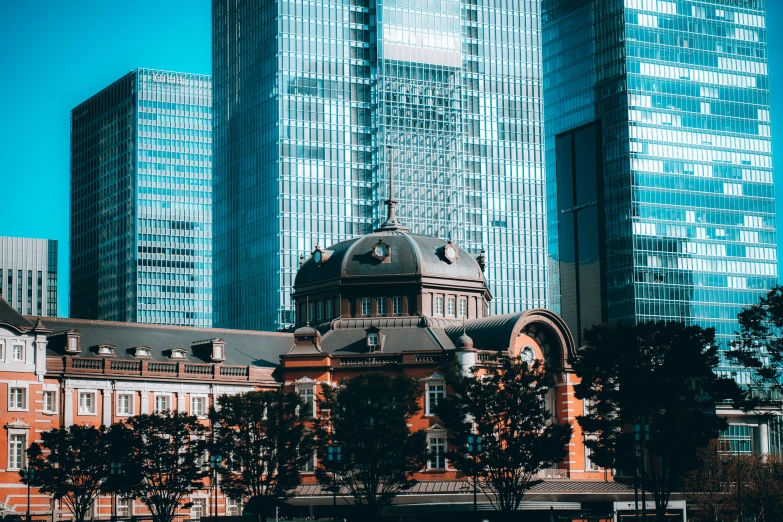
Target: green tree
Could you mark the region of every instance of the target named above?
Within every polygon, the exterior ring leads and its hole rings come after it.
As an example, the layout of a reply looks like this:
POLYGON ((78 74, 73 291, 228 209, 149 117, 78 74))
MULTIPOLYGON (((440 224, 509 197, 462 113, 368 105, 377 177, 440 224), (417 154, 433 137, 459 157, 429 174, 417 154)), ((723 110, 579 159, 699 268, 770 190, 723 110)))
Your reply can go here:
POLYGON ((517 510, 527 490, 538 482, 535 477, 542 468, 561 461, 567 454, 567 446, 572 434, 572 425, 554 423, 546 405, 547 394, 554 393, 552 379, 538 360, 531 365, 518 359, 502 358, 497 368, 490 369, 485 375, 477 368, 465 376, 452 367, 447 374, 447 383, 453 391, 437 408, 437 413, 449 432, 450 449, 448 456, 455 466, 469 476, 475 477, 478 489, 485 493, 496 508, 505 511, 517 510), (469 437, 481 436, 481 452, 469 447, 469 437))
MULTIPOLYGON (((92 426, 74 425, 66 428, 55 429, 41 433, 41 443, 33 443, 27 451, 28 459, 28 467, 35 471, 29 483, 41 491, 64 503, 77 522, 85 521, 90 507, 103 491, 104 483, 109 475, 109 446, 107 442, 105 429, 92 426)), ((23 479, 23 484, 29 482, 23 479)))
POLYGON ((748 410, 783 409, 783 287, 776 286, 760 299, 758 303, 743 310, 738 317, 740 329, 737 336, 732 343, 732 350, 724 352, 728 361, 739 367, 739 371, 745 373, 752 383, 749 387, 751 393, 742 408, 748 410))
POLYGON ((167 414, 141 415, 129 418, 123 427, 114 428, 129 430, 125 436, 129 442, 128 466, 125 475, 130 495, 141 500, 151 512, 154 522, 172 522, 179 509, 191 506, 183 502, 193 490, 204 487, 201 480, 207 474, 202 465, 207 446, 207 429, 198 421, 197 417, 178 412, 167 414))
POLYGON ((266 517, 271 507, 287 499, 300 482, 300 470, 313 453, 313 443, 311 433, 306 429, 303 416, 298 414, 305 405, 296 393, 277 390, 273 391, 256 391, 234 396, 221 396, 218 400, 219 409, 211 412, 215 425, 214 432, 215 452, 222 454, 226 466, 220 469, 221 489, 227 496, 248 502, 262 517, 266 517))
POLYGON ((577 398, 586 400, 589 408, 588 414, 577 418, 587 437, 585 444, 592 449, 593 460, 601 466, 629 471, 638 467, 642 486, 654 496, 657 519, 662 521, 672 491, 680 482, 684 474, 698 465, 697 450, 708 445, 726 425, 726 421, 715 414, 716 403, 727 399, 740 400, 740 390, 732 379, 717 376, 715 369, 719 362, 718 348, 714 340, 714 330, 672 322, 657 322, 631 326, 620 324, 595 326, 585 332, 586 346, 580 350, 572 364, 582 382, 574 387, 577 398), (639 426, 639 445, 646 459, 638 459, 635 426, 639 426), (649 430, 649 440, 643 435, 645 425, 649 430))
POLYGON ((424 466, 428 456, 424 431, 410 432, 407 421, 418 412, 419 391, 416 382, 406 377, 391 377, 377 372, 342 381, 339 387, 324 386, 319 404, 321 415, 316 423, 317 445, 321 461, 316 473, 319 482, 327 487, 332 487, 332 471, 339 474, 341 484, 347 488, 354 498, 356 504, 373 516, 377 516, 383 506, 390 504, 398 493, 410 489, 416 482, 412 475, 424 466), (341 460, 329 469, 325 468, 329 447, 341 449, 341 460))

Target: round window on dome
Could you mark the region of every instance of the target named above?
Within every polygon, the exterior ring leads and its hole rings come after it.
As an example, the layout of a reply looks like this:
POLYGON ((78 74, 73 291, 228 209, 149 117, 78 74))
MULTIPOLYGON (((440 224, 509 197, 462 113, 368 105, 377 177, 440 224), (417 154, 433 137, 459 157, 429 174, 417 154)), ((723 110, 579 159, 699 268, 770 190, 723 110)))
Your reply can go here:
POLYGON ((383 261, 387 259, 389 255, 390 251, 389 245, 380 240, 372 247, 371 255, 379 261, 383 261))

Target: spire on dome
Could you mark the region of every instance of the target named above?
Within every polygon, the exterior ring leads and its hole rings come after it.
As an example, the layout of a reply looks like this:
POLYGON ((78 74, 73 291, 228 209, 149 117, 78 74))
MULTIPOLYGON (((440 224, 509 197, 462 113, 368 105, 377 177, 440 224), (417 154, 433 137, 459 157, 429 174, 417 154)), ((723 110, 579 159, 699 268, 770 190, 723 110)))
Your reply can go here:
POLYGON ((389 198, 383 202, 387 207, 387 217, 385 222, 379 227, 374 230, 374 232, 387 231, 393 231, 408 232, 409 230, 403 226, 396 216, 395 207, 399 202, 393 195, 393 180, 392 157, 391 147, 387 147, 387 155, 389 167, 389 198))

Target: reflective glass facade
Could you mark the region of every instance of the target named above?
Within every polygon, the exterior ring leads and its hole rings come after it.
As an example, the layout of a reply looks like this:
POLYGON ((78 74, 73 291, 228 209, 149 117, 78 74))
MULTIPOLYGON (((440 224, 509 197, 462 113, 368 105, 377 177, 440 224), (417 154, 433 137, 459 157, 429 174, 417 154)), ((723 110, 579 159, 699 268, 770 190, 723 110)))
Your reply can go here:
MULTIPOLYGON (((569 213, 563 203, 563 167, 572 159, 561 145, 568 134, 585 125, 600 125, 600 140, 594 145, 585 144, 576 154, 600 154, 603 215, 599 232, 604 237, 598 257, 603 279, 602 298, 606 321, 680 320, 713 328, 724 345, 737 328, 736 315, 777 282, 776 238, 773 188, 764 0, 670 0, 543 0, 548 218, 552 307, 566 312, 567 304, 580 299, 580 288, 569 279, 574 234, 563 221, 569 213)), ((588 325, 568 322, 574 330, 588 325)))
POLYGON ((390 159, 393 167, 400 218, 414 233, 453 239, 475 254, 485 247, 488 263, 486 274, 495 297, 491 305, 497 313, 546 305, 545 233, 540 24, 537 0, 343 0, 338 2, 238 0, 229 4, 215 0, 213 4, 213 70, 215 99, 216 326, 272 330, 295 323, 290 293, 300 254, 309 255, 316 243, 327 245, 369 232, 384 220, 390 159))
POLYGON ((130 73, 72 110, 71 317, 107 320, 210 327, 212 323, 212 96, 210 76, 143 69, 130 73))

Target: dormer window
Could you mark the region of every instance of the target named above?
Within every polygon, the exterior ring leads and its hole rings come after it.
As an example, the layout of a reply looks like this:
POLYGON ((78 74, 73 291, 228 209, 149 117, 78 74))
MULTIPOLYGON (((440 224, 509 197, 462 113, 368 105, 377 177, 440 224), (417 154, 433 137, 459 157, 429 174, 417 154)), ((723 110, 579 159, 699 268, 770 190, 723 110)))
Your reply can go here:
POLYGON ((69 331, 66 335, 66 352, 68 353, 75 354, 80 352, 80 334, 75 331, 69 331))
POLYGON ((173 359, 185 359, 186 357, 185 350, 181 349, 175 349, 171 351, 170 358, 173 359))
POLYGON ((192 348, 195 354, 206 358, 207 354, 212 362, 223 362, 225 359, 225 341, 220 338, 205 340, 192 343, 192 348))
POLYGON ((151 349, 147 347, 143 346, 139 347, 135 348, 134 356, 138 358, 142 358, 151 357, 151 349))
POLYGON ((367 333, 367 345, 369 353, 373 353, 380 348, 379 341, 379 333, 367 333))
POLYGON ((115 354, 115 347, 112 345, 105 344, 103 345, 99 345, 98 350, 98 354, 104 356, 114 356, 115 354))
POLYGON ((373 353, 382 351, 384 339, 385 335, 378 330, 378 329, 374 327, 367 331, 366 336, 366 345, 368 353, 373 353))
POLYGON ((213 362, 221 362, 225 360, 225 344, 222 342, 213 342, 212 347, 212 358, 211 356, 213 362))

